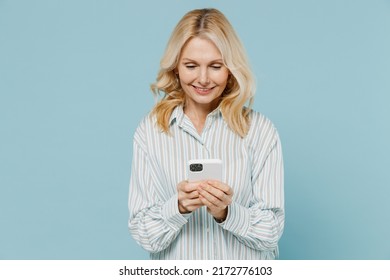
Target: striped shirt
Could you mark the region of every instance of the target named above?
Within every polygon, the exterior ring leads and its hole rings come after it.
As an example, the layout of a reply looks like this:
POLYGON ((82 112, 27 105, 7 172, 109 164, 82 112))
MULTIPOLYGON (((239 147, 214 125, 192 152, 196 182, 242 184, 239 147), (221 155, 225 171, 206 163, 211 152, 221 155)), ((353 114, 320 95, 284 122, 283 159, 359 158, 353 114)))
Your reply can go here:
POLYGON ((170 135, 161 131, 156 124, 155 117, 149 115, 142 120, 134 135, 132 171, 130 180, 129 201, 130 216, 128 226, 133 238, 146 250, 150 252, 150 259, 273 259, 277 257, 279 240, 284 228, 284 181, 282 151, 277 131, 271 122, 259 113, 252 111, 250 130, 246 137, 242 138, 228 127, 218 108, 208 115, 202 132, 200 135, 190 120, 184 113, 182 106, 177 106, 170 117, 170 135), (208 159, 211 158, 221 159, 223 163, 223 181, 233 189, 233 202, 228 207, 228 214, 225 222, 217 223, 204 206, 189 214, 180 214, 178 206, 177 184, 187 178, 187 164, 190 159, 208 159))

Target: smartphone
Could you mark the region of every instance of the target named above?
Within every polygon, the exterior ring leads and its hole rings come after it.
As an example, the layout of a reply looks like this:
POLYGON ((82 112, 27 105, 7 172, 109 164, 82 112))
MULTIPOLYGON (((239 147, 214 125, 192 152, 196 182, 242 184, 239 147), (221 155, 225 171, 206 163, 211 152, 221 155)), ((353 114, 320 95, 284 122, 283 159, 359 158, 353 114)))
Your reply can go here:
POLYGON ((217 180, 222 181, 222 160, 218 159, 193 159, 195 160, 190 160, 188 163, 188 181, 193 182, 193 181, 212 180, 217 180))

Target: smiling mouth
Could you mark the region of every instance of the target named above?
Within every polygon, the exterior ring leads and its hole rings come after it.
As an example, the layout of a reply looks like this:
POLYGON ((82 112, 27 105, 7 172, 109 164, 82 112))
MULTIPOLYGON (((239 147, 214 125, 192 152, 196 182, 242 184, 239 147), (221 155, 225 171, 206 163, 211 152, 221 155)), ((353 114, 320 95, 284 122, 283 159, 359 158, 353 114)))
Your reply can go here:
POLYGON ((210 88, 206 88, 198 87, 193 85, 193 87, 197 93, 202 94, 207 94, 211 92, 214 88, 215 87, 210 88))

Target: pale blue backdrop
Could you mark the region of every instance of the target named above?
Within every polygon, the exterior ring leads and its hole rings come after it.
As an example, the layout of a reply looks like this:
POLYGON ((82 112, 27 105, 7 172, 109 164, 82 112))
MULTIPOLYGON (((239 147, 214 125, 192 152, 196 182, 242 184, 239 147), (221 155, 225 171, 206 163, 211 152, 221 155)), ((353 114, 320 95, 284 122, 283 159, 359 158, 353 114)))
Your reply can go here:
POLYGON ((148 87, 155 78, 165 45, 174 26, 184 13, 194 8, 215 7, 224 12, 236 29, 245 45, 258 81, 258 91, 254 108, 269 117, 278 128, 283 142, 285 165, 286 226, 280 245, 280 259, 390 259, 390 159, 390 0, 266 1, 124 1, 0 0, 0 259, 144 259, 149 256, 131 238, 127 229, 127 202, 132 150, 132 136, 138 123, 155 103, 148 87))

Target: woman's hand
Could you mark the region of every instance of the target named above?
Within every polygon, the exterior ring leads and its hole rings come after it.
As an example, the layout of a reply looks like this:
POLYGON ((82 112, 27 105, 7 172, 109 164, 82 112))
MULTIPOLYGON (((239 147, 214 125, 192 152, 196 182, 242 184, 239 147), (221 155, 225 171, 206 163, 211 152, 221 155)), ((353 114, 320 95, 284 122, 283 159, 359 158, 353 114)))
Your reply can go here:
POLYGON ((177 188, 178 192, 178 202, 179 212, 183 214, 192 212, 204 205, 203 204, 199 198, 199 194, 197 190, 199 188, 200 182, 193 182, 189 183, 188 181, 183 181, 178 184, 177 188))
POLYGON ((218 222, 222 222, 226 219, 228 211, 228 207, 227 206, 231 204, 233 195, 233 191, 231 187, 219 181, 209 180, 201 183, 197 189, 201 203, 207 206, 208 211, 218 222))

